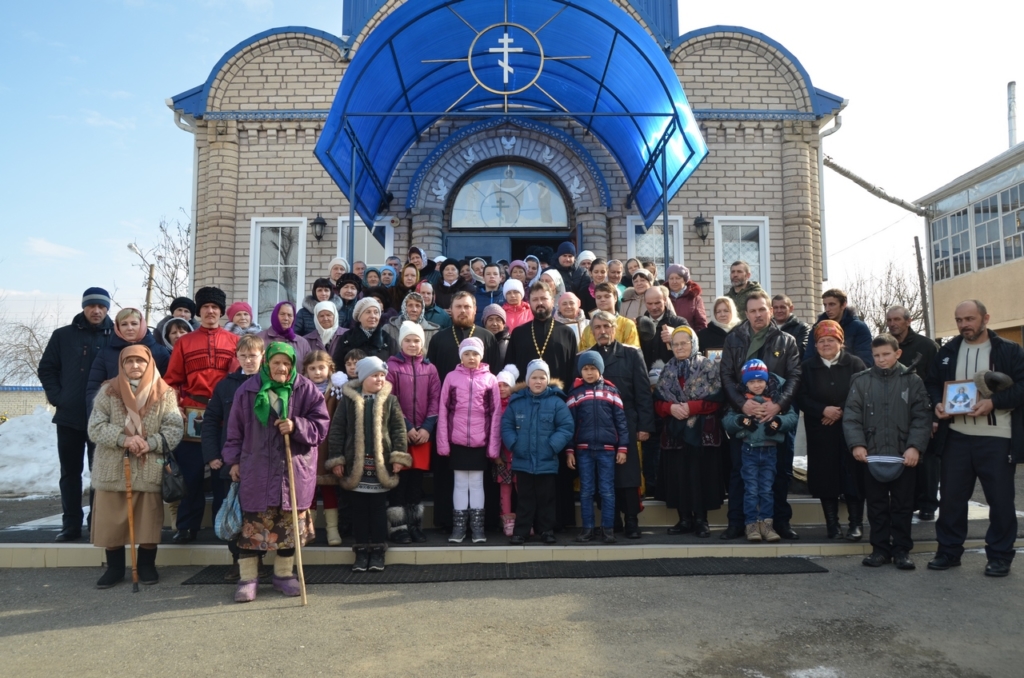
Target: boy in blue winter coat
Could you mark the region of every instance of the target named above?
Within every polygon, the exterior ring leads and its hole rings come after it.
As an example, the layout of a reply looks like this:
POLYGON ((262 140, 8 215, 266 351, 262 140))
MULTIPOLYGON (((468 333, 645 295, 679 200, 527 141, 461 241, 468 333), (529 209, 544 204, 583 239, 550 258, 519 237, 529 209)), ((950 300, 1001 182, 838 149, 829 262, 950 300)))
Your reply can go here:
POLYGON ((597 351, 586 351, 578 356, 577 366, 582 378, 577 379, 568 397, 567 404, 575 422, 575 435, 567 455, 567 467, 579 470, 581 513, 583 528, 575 541, 584 543, 597 539, 607 544, 616 542, 614 535, 615 499, 615 464, 625 464, 629 437, 622 399, 617 388, 603 379, 604 363, 602 356, 597 351), (595 530, 594 498, 595 486, 601 498, 601 527, 595 530))
MULTIPOLYGON (((743 500, 747 540, 753 542, 778 542, 781 538, 773 529, 773 486, 776 470, 776 446, 784 441, 787 433, 795 429, 799 415, 790 407, 768 421, 762 421, 755 417, 731 410, 722 420, 726 430, 732 436, 742 441, 741 454, 741 473, 745 490, 743 500)), ((766 364, 757 358, 746 361, 742 369, 741 379, 746 389, 745 397, 761 404, 777 400, 785 380, 773 373, 769 373, 766 364)))
POLYGON ((515 474, 518 502, 514 528, 509 542, 514 545, 524 545, 532 529, 548 544, 556 543, 554 532, 555 518, 555 489, 559 463, 558 456, 571 442, 574 430, 573 419, 565 402, 560 382, 551 385, 549 365, 540 359, 529 362, 526 372, 526 386, 512 394, 502 418, 501 431, 503 444, 512 452, 512 467, 515 474))

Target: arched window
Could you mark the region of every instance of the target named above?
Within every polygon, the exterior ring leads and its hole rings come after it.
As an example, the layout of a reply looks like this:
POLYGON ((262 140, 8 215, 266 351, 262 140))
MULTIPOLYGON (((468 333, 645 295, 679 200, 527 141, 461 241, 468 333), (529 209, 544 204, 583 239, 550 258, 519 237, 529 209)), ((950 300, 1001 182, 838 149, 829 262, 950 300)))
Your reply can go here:
POLYGON ((509 229, 563 229, 569 226, 565 202, 559 189, 550 177, 532 168, 520 165, 504 164, 490 167, 479 172, 463 184, 456 196, 452 210, 451 229, 480 229, 484 228, 509 229))

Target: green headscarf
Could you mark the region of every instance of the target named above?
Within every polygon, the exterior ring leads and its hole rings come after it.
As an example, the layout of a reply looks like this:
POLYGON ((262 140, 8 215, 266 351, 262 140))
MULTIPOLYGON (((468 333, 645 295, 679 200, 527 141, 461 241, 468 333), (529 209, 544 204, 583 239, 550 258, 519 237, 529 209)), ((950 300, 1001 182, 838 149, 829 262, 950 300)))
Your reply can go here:
POLYGON ((268 424, 271 411, 270 391, 274 392, 280 400, 282 417, 287 418, 289 400, 297 374, 295 366, 296 358, 294 349, 290 344, 282 342, 272 342, 266 350, 264 361, 259 373, 261 385, 254 402, 254 410, 257 418, 263 426, 268 424), (277 354, 283 354, 290 358, 292 366, 288 381, 282 383, 274 381, 270 374, 270 360, 277 354))

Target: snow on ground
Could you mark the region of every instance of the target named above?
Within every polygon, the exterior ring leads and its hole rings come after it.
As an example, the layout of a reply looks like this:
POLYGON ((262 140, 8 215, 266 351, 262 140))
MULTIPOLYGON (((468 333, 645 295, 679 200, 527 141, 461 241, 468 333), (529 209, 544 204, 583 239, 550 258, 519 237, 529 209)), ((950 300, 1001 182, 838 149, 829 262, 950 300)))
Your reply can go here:
MULTIPOLYGON (((0 494, 14 495, 43 494, 59 494, 59 480, 60 470, 57 449, 56 426, 51 423, 53 412, 39 405, 32 414, 13 418, 0 426, 0 494)), ((89 473, 86 468, 83 479, 83 486, 89 486, 89 473)))

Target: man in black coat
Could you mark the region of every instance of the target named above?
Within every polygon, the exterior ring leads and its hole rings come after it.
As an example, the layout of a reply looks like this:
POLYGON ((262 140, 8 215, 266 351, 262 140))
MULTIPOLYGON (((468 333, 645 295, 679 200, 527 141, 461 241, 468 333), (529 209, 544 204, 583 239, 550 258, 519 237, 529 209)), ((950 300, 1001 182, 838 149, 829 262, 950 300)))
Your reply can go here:
MULTIPOLYGON (((453 327, 439 330, 430 341, 426 359, 436 367, 442 386, 445 379, 460 363, 459 345, 465 339, 471 337, 481 339, 484 345, 483 362, 487 363, 491 372, 496 375, 503 367, 498 352, 498 346, 493 334, 484 328, 474 324, 476 313, 476 300, 473 292, 463 290, 454 295, 451 306, 453 327)), ((452 531, 454 476, 449 466, 449 458, 438 455, 434 444, 431 450, 431 471, 433 475, 434 526, 447 533, 452 531)), ((485 521, 490 528, 500 524, 500 509, 497 489, 490 473, 485 473, 485 521)))
POLYGON ((801 356, 804 355, 810 335, 810 326, 793 314, 794 304, 786 294, 778 294, 772 297, 772 306, 773 318, 781 331, 791 335, 797 343, 801 356))
POLYGON ((592 281, 588 271, 576 264, 576 247, 569 241, 561 243, 556 254, 558 261, 558 265, 554 267, 560 274, 563 280, 565 290, 575 293, 581 300, 586 296, 584 293, 589 287, 592 281))
MULTIPOLYGON (((911 313, 903 306, 893 306, 886 311, 886 324, 889 331, 899 342, 901 354, 898 360, 903 365, 913 369, 924 381, 927 377, 939 348, 935 342, 928 338, 915 332, 911 326, 911 313)), ((941 455, 937 454, 933 440, 915 468, 915 496, 914 509, 922 521, 934 520, 938 505, 938 491, 941 472, 941 455)))
MULTIPOLYGON (((577 342, 575 333, 566 325, 559 323, 553 319, 554 299, 553 288, 546 282, 537 282, 530 287, 529 298, 534 320, 516 328, 511 334, 506 355, 506 364, 513 364, 519 369, 520 379, 525 381, 528 376, 527 366, 533 359, 542 358, 549 365, 551 377, 561 382, 561 386, 566 392, 571 389, 576 371, 577 342)), ((556 482, 556 525, 562 528, 575 526, 575 503, 572 489, 575 472, 567 467, 564 453, 560 454, 558 478, 556 482)))
POLYGON ((652 393, 646 367, 639 351, 615 341, 616 321, 615 316, 605 311, 596 311, 592 318, 590 326, 595 338, 596 344, 591 350, 597 351, 603 358, 605 367, 602 377, 618 389, 626 415, 629 438, 626 464, 615 465, 616 511, 624 515, 623 521, 625 537, 637 540, 641 535, 638 523, 640 503, 641 468, 637 441, 648 443, 656 432, 656 420, 652 393))
POLYGON ((987 329, 989 316, 983 302, 969 299, 956 307, 955 314, 959 335, 939 350, 925 382, 940 422, 933 444, 942 456, 941 499, 935 534, 939 545, 935 558, 928 564, 928 569, 943 570, 959 565, 968 526, 968 503, 975 489, 976 480, 980 480, 989 506, 990 525, 985 537, 988 562, 984 575, 999 577, 1008 575, 1014 557, 1018 523, 1014 503, 1016 465, 1024 462, 1024 349, 987 329), (976 374, 990 370, 1007 375, 1012 385, 998 390, 978 387, 978 400, 968 415, 950 415, 945 412, 943 389, 946 382, 974 379, 976 374))
POLYGON ((82 498, 83 448, 91 470, 95 446, 87 437, 86 393, 87 383, 93 361, 100 350, 108 345, 113 335, 113 323, 108 316, 111 300, 109 293, 101 288, 95 287, 85 290, 82 301, 82 312, 75 317, 70 325, 55 330, 45 349, 38 368, 38 377, 45 391, 48 402, 57 409, 52 422, 57 425, 57 442, 60 465, 60 486, 62 505, 62 529, 56 538, 57 542, 73 541, 81 538, 83 517, 82 498))
MULTIPOLYGON (((794 337, 781 331, 773 321, 769 295, 758 289, 748 296, 746 302, 746 320, 731 331, 726 338, 721 363, 721 377, 727 403, 735 410, 758 418, 762 423, 766 423, 793 404, 801 379, 801 359, 794 337), (777 375, 785 380, 778 402, 770 402, 759 406, 756 402, 745 397, 741 378, 743 363, 756 357, 766 364, 769 372, 777 375)), ((791 449, 781 445, 778 449, 776 476, 773 487, 775 531, 785 539, 799 539, 798 534, 791 528, 792 509, 786 501, 792 473, 793 454, 791 449)), ((744 536, 744 519, 742 501, 745 488, 740 474, 741 458, 741 441, 733 439, 730 444, 732 466, 729 486, 728 529, 721 535, 721 539, 734 539, 744 536)))
POLYGON ((672 331, 677 327, 690 324, 686 319, 675 314, 673 305, 669 302, 668 289, 663 286, 655 286, 648 289, 644 294, 644 299, 647 310, 641 318, 649 318, 654 326, 654 333, 652 337, 646 331, 641 336, 641 347, 647 369, 650 370, 655 362, 659 360, 665 363, 672 359, 673 353, 669 347, 672 331))

